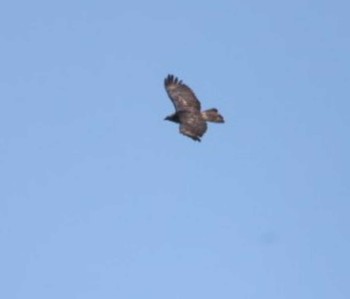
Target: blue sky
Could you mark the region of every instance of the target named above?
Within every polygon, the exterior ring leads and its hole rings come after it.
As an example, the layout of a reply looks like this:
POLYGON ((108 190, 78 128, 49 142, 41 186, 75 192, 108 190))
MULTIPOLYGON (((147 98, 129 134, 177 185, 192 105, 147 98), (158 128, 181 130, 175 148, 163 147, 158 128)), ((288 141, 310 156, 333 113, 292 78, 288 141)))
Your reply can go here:
POLYGON ((349 3, 345 1, 143 1, 34 1, 5 1, 0 6, 0 266, 0 298, 145 298, 230 298, 269 299, 350 298, 349 279, 350 226, 349 213, 350 186, 349 90, 350 74, 349 3), (204 108, 217 107, 227 120, 224 125, 211 124, 201 144, 179 135, 177 126, 162 119, 174 110, 163 89, 163 79, 169 72, 177 75, 194 89, 204 108))

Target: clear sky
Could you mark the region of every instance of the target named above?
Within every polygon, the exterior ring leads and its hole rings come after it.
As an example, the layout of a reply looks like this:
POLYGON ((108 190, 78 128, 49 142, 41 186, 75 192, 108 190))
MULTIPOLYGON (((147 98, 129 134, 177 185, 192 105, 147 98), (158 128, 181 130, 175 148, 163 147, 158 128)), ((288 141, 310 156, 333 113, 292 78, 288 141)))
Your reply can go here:
POLYGON ((159 299, 192 298, 303 299, 350 299, 350 186, 350 119, 350 38, 349 1, 302 0, 288 1, 67 1, 2 1, 0 8, 0 299, 112 298, 159 299), (227 120, 224 125, 212 124, 200 144, 179 134, 177 125, 163 120, 174 109, 164 90, 163 79, 169 73, 177 75, 194 89, 204 108, 217 107, 227 120))

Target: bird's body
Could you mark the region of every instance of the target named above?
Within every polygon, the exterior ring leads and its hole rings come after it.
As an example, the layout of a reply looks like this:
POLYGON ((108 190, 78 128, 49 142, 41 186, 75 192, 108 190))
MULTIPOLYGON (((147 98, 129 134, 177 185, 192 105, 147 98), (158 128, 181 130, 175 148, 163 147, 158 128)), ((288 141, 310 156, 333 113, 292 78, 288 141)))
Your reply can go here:
POLYGON ((165 88, 169 96, 175 107, 176 112, 164 119, 180 124, 180 132, 196 141, 201 141, 200 137, 203 136, 207 129, 207 121, 212 122, 221 123, 225 122, 223 118, 218 112, 217 108, 208 109, 210 110, 201 111, 201 104, 192 90, 180 80, 172 75, 168 75, 164 82, 165 88))

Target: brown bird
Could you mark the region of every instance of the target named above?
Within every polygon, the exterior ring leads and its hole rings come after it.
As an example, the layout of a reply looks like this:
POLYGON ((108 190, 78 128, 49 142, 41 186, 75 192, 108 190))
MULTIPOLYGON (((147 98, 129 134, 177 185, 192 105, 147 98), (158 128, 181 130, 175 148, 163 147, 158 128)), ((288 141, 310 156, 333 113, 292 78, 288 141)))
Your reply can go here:
POLYGON ((173 114, 166 117, 165 119, 180 124, 179 128, 180 132, 196 141, 201 141, 200 137, 203 136, 207 129, 207 122, 224 123, 224 118, 219 114, 218 110, 214 108, 203 111, 201 111, 201 104, 192 90, 180 80, 172 75, 168 75, 164 81, 165 88, 169 97, 174 104, 176 112, 173 114))

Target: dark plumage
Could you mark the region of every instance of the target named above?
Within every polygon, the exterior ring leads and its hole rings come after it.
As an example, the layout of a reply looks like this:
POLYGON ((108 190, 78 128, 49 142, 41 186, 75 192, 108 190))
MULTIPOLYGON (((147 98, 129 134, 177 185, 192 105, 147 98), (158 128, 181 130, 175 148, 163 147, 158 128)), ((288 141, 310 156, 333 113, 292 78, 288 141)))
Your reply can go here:
POLYGON ((180 124, 180 132, 196 141, 201 141, 200 137, 203 136, 207 129, 207 121, 211 122, 222 123, 225 121, 216 108, 208 109, 210 110, 201 111, 201 104, 192 90, 180 80, 172 75, 168 75, 164 81, 165 88, 169 97, 174 104, 176 112, 173 114, 166 117, 165 119, 180 124))

